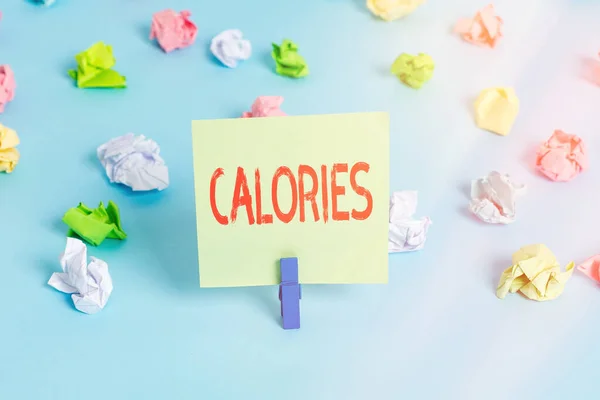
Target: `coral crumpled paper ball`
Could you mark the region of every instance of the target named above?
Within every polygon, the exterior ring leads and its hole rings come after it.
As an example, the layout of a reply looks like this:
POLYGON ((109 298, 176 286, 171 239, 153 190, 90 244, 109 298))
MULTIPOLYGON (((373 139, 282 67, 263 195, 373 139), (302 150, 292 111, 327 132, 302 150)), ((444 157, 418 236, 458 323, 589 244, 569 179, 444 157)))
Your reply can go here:
POLYGON ((538 170, 553 181, 569 181, 583 171, 588 168, 588 159, 586 150, 583 142, 581 138, 575 135, 566 133, 560 130, 556 130, 550 138, 540 146, 537 153, 536 166, 538 170))

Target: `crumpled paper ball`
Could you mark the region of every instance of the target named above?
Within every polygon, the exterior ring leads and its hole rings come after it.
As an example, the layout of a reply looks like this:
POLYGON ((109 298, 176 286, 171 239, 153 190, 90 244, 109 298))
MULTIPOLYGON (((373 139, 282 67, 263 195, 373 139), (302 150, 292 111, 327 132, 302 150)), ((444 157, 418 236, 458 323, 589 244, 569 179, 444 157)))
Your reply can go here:
POLYGON ((87 261, 87 247, 82 241, 76 238, 67 238, 67 244, 64 253, 61 254, 60 261, 63 272, 53 273, 48 282, 49 285, 62 292, 71 294, 72 300, 76 309, 87 314, 94 314, 102 310, 105 306, 113 290, 113 284, 112 279, 108 270, 108 264, 102 260, 94 257, 90 257, 90 262, 87 261))
POLYGON ((514 183, 507 174, 502 174, 496 171, 492 171, 488 176, 472 181, 471 192, 471 201, 469 207, 470 211, 481 220, 488 223, 495 223, 506 224, 514 222, 516 215, 516 199, 519 195, 523 194, 526 188, 525 185, 514 183))
POLYGON ((403 17, 413 12, 419 5, 423 4, 425 0, 367 0, 366 4, 369 10, 375 15, 386 21, 392 21, 403 17))
POLYGON ((141 135, 136 136, 132 132, 120 137, 115 138, 98 147, 97 155, 105 170, 110 182, 123 184, 130 187, 134 191, 162 190, 168 187, 169 183, 168 169, 164 161, 160 156, 160 148, 156 142, 141 135))
POLYGON ((474 103, 475 115, 475 121, 478 127, 500 135, 505 136, 509 134, 514 124, 519 112, 520 102, 513 88, 505 87, 496 87, 482 90, 474 103))
POLYGON ((561 271, 560 265, 552 252, 544 244, 536 244, 523 247, 512 256, 512 261, 513 265, 505 270, 500 279, 496 294, 498 298, 503 299, 509 292, 514 293, 518 291, 529 299, 539 301, 545 301, 557 298, 564 291, 564 286, 571 276, 574 268, 574 263, 572 262, 567 265, 564 272, 561 271))
POLYGON ((236 29, 231 29, 222 32, 212 39, 210 48, 212 53, 221 63, 230 68, 236 68, 239 60, 246 60, 250 58, 251 54, 251 45, 250 41, 243 39, 243 35, 241 31, 236 29))
POLYGON ((55 2, 55 0, 34 0, 34 2, 45 6, 50 6, 54 4, 55 2))
POLYGON ((307 76, 309 73, 309 68, 304 58, 298 52, 299 48, 297 44, 288 39, 284 39, 281 45, 278 45, 272 42, 272 52, 271 54, 276 64, 276 73, 280 75, 295 78, 301 78, 307 76))
POLYGON ((0 65, 0 113, 4 111, 4 108, 7 103, 13 100, 15 95, 16 83, 14 77, 14 73, 9 65, 0 65))
POLYGON ((391 73, 395 75, 404 83, 413 88, 419 88, 433 76, 435 65, 433 60, 428 54, 420 53, 416 56, 411 55, 403 52, 394 62, 391 67, 391 73))
POLYGON ((259 96, 254 102, 251 107, 251 111, 242 113, 242 118, 270 117, 287 116, 280 108, 280 107, 284 100, 282 96, 259 96))
POLYGON ((419 219, 414 219, 413 216, 416 212, 418 197, 418 191, 395 191, 390 198, 389 222, 388 245, 388 252, 391 253, 415 251, 423 248, 425 243, 428 229, 432 222, 429 217, 423 217, 419 219))
POLYGON ((123 230, 119 208, 114 202, 109 200, 107 207, 101 201, 96 209, 88 207, 83 203, 79 203, 77 207, 70 208, 63 216, 62 221, 70 228, 66 236, 80 238, 85 241, 94 246, 98 246, 106 239, 110 239, 123 240, 127 238, 127 233, 123 230))
POLYGON ((577 269, 591 279, 600 284, 600 255, 597 254, 591 257, 586 260, 581 264, 577 266, 577 269))
POLYGON ((116 64, 116 60, 113 54, 112 47, 101 41, 94 44, 87 49, 77 54, 75 57, 77 64, 77 69, 68 71, 68 73, 76 82, 78 88, 126 88, 126 77, 111 69, 116 64))
POLYGON ((583 171, 588 168, 589 164, 586 149, 581 138, 573 134, 566 133, 561 130, 555 130, 552 136, 544 143, 540 147, 537 152, 536 162, 536 166, 538 170, 553 181, 569 181, 583 171))
POLYGON ((197 26, 190 20, 191 12, 187 11, 183 11, 179 13, 171 9, 167 9, 154 14, 151 26, 150 40, 156 39, 163 50, 168 53, 176 49, 187 47, 193 44, 197 35, 197 26))
POLYGON ((495 14, 494 6, 491 4, 482 9, 472 18, 464 18, 459 20, 455 27, 455 32, 459 33, 465 41, 476 45, 494 48, 499 40, 503 35, 502 29, 503 27, 503 20, 495 14))
POLYGON ((19 162, 20 154, 16 147, 20 142, 16 131, 0 124, 0 172, 11 173, 19 162))

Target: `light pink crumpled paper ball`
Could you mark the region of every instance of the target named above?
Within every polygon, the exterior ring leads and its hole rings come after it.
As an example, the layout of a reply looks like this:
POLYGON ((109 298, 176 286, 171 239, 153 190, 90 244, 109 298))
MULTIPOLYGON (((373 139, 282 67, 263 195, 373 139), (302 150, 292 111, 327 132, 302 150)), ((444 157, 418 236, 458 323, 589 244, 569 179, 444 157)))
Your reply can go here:
POLYGON ((190 19, 191 13, 188 11, 183 11, 179 13, 171 9, 167 9, 154 14, 151 27, 150 40, 156 39, 163 50, 168 53, 174 50, 184 48, 193 44, 197 35, 197 27, 190 19))
POLYGON ((536 165, 538 170, 553 181, 569 181, 589 167, 587 153, 582 139, 575 135, 566 133, 560 130, 555 130, 552 136, 544 143, 540 147, 537 152, 536 165))
POLYGON ((282 96, 259 96, 254 102, 251 108, 251 111, 243 113, 242 118, 270 117, 285 116, 287 115, 280 109, 280 107, 284 100, 282 96))
POLYGON ((4 111, 4 107, 8 102, 13 100, 15 92, 16 85, 13 72, 9 65, 0 65, 0 113, 4 111))

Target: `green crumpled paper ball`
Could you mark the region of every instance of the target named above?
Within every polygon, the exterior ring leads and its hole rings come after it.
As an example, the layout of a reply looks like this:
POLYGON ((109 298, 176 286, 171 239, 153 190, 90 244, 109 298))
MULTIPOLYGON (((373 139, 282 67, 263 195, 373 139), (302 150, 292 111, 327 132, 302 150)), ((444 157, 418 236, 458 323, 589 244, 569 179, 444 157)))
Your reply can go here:
POLYGON ((81 52, 75 56, 77 63, 77 69, 68 71, 69 76, 73 78, 79 88, 126 88, 126 78, 110 68, 115 65, 116 61, 112 51, 112 47, 102 42, 97 42, 85 51, 81 52))
POLYGON ((418 89, 433 76, 434 69, 435 65, 433 60, 428 54, 420 53, 416 56, 406 53, 402 53, 394 62, 391 67, 391 72, 395 75, 404 83, 411 87, 418 89))
POLYGON ((88 243, 94 246, 99 246, 106 238, 124 240, 127 236, 122 227, 119 209, 115 202, 109 201, 106 209, 101 201, 96 209, 88 208, 85 204, 81 203, 76 207, 70 209, 63 215, 63 221, 70 229, 67 235, 71 237, 79 237, 88 243))
POLYGON ((293 78, 299 78, 307 76, 309 73, 308 65, 302 56, 298 54, 298 46, 292 41, 288 39, 284 39, 281 45, 273 44, 272 56, 276 63, 276 72, 277 74, 293 78))

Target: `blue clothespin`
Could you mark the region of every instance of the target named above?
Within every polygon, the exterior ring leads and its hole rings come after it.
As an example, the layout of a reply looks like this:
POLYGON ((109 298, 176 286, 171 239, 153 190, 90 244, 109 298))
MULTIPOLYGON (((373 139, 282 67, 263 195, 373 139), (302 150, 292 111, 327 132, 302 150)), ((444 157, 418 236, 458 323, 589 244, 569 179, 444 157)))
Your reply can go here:
POLYGON ((300 310, 301 288, 298 276, 298 260, 295 256, 294 258, 280 258, 281 283, 279 289, 279 299, 281 303, 281 313, 283 321, 283 329, 300 329, 300 310))

